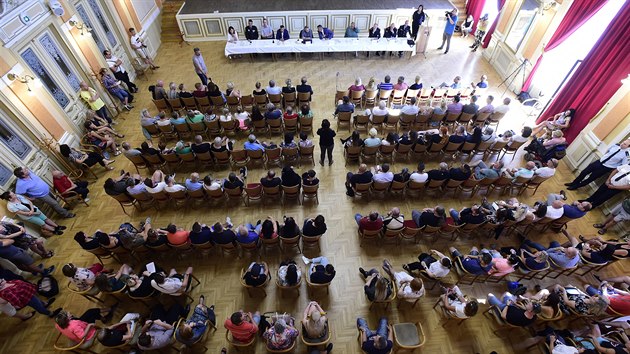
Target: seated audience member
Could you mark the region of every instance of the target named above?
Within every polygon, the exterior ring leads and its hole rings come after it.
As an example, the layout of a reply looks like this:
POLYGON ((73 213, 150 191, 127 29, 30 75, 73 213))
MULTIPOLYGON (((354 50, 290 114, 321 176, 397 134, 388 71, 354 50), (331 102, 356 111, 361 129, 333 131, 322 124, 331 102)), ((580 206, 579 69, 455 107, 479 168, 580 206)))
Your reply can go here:
POLYGON ((202 84, 203 83, 195 83, 195 89, 192 93, 193 96, 196 97, 202 98, 204 97, 208 97, 207 86, 202 84))
POLYGON ((201 154, 206 153, 210 151, 210 143, 206 142, 204 142, 202 137, 201 135, 197 135, 194 137, 194 141, 192 145, 191 143, 191 150, 196 154, 201 154))
POLYGON ((311 237, 323 235, 327 230, 327 226, 325 222, 325 219, 323 215, 318 215, 314 218, 309 218, 305 219, 302 230, 302 233, 304 236, 311 237))
POLYGON ((294 170, 292 166, 286 166, 282 169, 281 182, 282 186, 285 187, 291 187, 296 186, 301 187, 301 177, 294 170))
POLYGON ((536 322, 537 316, 541 311, 541 305, 528 299, 521 298, 519 299, 510 293, 506 292, 500 300, 492 294, 488 294, 487 300, 489 305, 494 306, 500 311, 501 318, 511 325, 521 327, 526 327, 536 322))
POLYGON ((301 232, 298 225, 293 217, 290 217, 284 216, 284 221, 283 219, 284 224, 279 228, 279 235, 284 238, 292 238, 297 237, 299 236, 301 232))
MULTIPOLYGON (((480 127, 477 126, 473 128, 473 132, 471 134, 467 134, 465 138, 465 142, 468 143, 472 143, 476 145, 473 147, 477 147, 482 141, 482 131, 480 127)), ((462 152, 469 153, 473 150, 464 150, 464 148, 462 145, 462 152)))
POLYGON ((445 277, 449 272, 452 266, 452 263, 450 259, 438 251, 432 249, 429 254, 423 253, 418 256, 419 262, 414 262, 403 265, 403 269, 411 273, 416 270, 424 272, 428 277, 436 279, 445 277))
POLYGON ((83 249, 88 251, 93 250, 100 248, 100 244, 98 238, 97 238, 93 236, 88 236, 82 231, 80 231, 75 234, 74 239, 81 247, 83 249))
POLYGON ((294 326, 294 319, 289 315, 278 315, 272 316, 270 327, 263 333, 263 337, 266 341, 266 347, 271 350, 281 350, 288 349, 294 346, 295 342, 299 334, 298 330, 294 326))
POLYGON ((302 83, 296 86, 297 93, 310 93, 311 97, 313 95, 313 91, 311 85, 308 84, 307 78, 306 76, 302 76, 300 82, 302 83))
POLYGON ((491 254, 484 252, 480 253, 476 247, 472 247, 472 248, 469 254, 465 256, 461 254, 458 250, 453 247, 450 247, 449 250, 453 258, 457 258, 460 260, 463 267, 467 272, 476 275, 481 275, 488 274, 492 269, 493 264, 492 262, 493 260, 491 254))
POLYGON ((139 334, 137 343, 139 349, 146 351, 164 348, 170 345, 172 340, 173 334, 175 329, 174 324, 181 318, 185 318, 188 313, 184 307, 178 303, 174 303, 167 311, 163 305, 159 304, 153 307, 149 317, 141 329, 139 334))
POLYGON ((404 216, 400 213, 400 209, 394 206, 390 211, 383 219, 383 226, 385 230, 402 230, 404 227, 404 216))
POLYGON ((396 272, 388 259, 383 260, 383 269, 396 283, 397 294, 398 298, 408 301, 413 301, 425 295, 425 289, 422 280, 411 276, 405 272, 396 272))
POLYGON ((170 224, 162 231, 166 231, 166 236, 169 244, 174 245, 181 245, 189 242, 189 231, 184 230, 183 228, 178 228, 175 224, 170 224))
MULTIPOLYGON (((267 95, 267 91, 266 90, 262 88, 262 84, 260 82, 256 82, 255 87, 255 88, 252 93, 254 96, 259 95, 267 95)), ((275 86, 275 81, 274 84, 275 86)))
POLYGON ((204 244, 211 241, 212 235, 212 230, 208 226, 204 224, 200 224, 199 222, 195 222, 192 226, 191 230, 189 233, 189 239, 191 244, 195 245, 204 244))
POLYGON ((452 208, 450 210, 450 214, 453 219, 457 225, 468 224, 481 224, 486 221, 486 217, 481 211, 479 205, 473 203, 473 206, 469 208, 464 208, 459 212, 452 208))
POLYGON ((118 248, 123 247, 123 245, 119 238, 118 234, 116 233, 112 234, 108 234, 101 231, 102 230, 97 230, 95 234, 95 236, 99 241, 101 247, 108 249, 114 249, 118 248))
POLYGON ((95 284, 100 291, 105 292, 117 292, 125 287, 130 274, 133 270, 129 265, 123 264, 115 274, 111 273, 101 273, 95 277, 95 284))
POLYGON ((425 208, 421 212, 417 210, 412 210, 412 218, 416 224, 418 228, 423 228, 421 227, 428 226, 437 227, 443 225, 446 221, 446 216, 445 209, 439 205, 434 208, 425 208))
POLYGON ((357 77, 355 80, 355 83, 348 88, 349 93, 350 92, 355 91, 363 91, 365 90, 365 86, 362 83, 362 82, 361 78, 357 77))
POLYGON ((248 343, 253 340, 258 332, 258 325, 260 322, 261 317, 258 311, 253 314, 250 312, 245 312, 242 310, 234 313, 224 321, 224 326, 231 334, 233 340, 242 343, 248 343))
POLYGON ((552 216, 558 215, 567 217, 571 219, 577 219, 582 217, 586 215, 586 213, 592 209, 591 203, 584 201, 576 201, 571 204, 569 204, 562 202, 567 198, 563 191, 561 191, 560 194, 550 193, 547 198, 547 206, 548 204, 547 212, 549 213, 550 206, 553 208, 554 205, 561 205, 563 210, 561 213, 559 210, 552 216))
POLYGON ((264 115, 265 119, 268 120, 280 119, 282 116, 282 112, 272 103, 268 103, 266 107, 266 111, 264 115))
POLYGON ((224 180, 223 184, 223 188, 226 189, 234 189, 238 188, 242 191, 244 187, 244 182, 241 178, 240 176, 236 175, 236 173, 232 172, 230 172, 227 179, 224 180))
POLYGON ((383 229, 383 220, 376 211, 372 211, 369 215, 364 217, 360 213, 355 214, 355 220, 359 226, 359 230, 363 231, 364 230, 374 231, 383 229))
POLYGON ((147 239, 145 244, 146 246, 156 248, 168 244, 168 240, 166 236, 166 232, 162 230, 159 230, 149 229, 147 239))
POLYGON ((204 177, 202 185, 202 188, 207 191, 212 191, 221 190, 223 189, 222 182, 221 180, 212 178, 212 176, 208 175, 204 177))
POLYGON ((410 175, 408 168, 407 169, 406 167, 402 169, 400 173, 394 174, 394 176, 393 180, 399 182, 405 183, 409 181, 410 175))
POLYGON ((77 193, 79 195, 87 202, 90 200, 87 196, 89 192, 88 186, 88 182, 84 181, 72 181, 66 174, 61 171, 53 170, 52 172, 54 188, 63 196, 68 196, 68 193, 73 192, 77 193))
POLYGON ((559 113, 552 117, 546 119, 542 122, 534 127, 533 131, 533 135, 536 136, 542 131, 545 130, 549 132, 557 130, 566 130, 570 125, 572 119, 575 115, 576 109, 571 108, 566 111, 559 113))
POLYGON ((585 290, 591 296, 599 295, 608 299, 610 312, 614 311, 615 314, 620 314, 624 316, 630 316, 630 292, 627 290, 630 285, 630 276, 619 276, 617 277, 613 277, 600 280, 600 286, 596 287, 588 285, 585 290), (621 289, 623 286, 625 290, 621 289))
MULTIPOLYGON (((403 76, 399 76, 397 80, 397 82, 393 87, 394 90, 406 91, 408 89, 408 85, 405 83, 405 79, 403 76)), ((391 29, 391 26, 390 27, 391 29)))
MULTIPOLYGON (((40 313, 52 317, 56 314, 47 309, 55 300, 55 298, 51 298, 44 304, 37 296, 38 286, 23 280, 16 279, 12 280, 7 280, 3 278, 0 278, 0 305, 2 305, 3 312, 14 313, 16 311, 28 306, 40 313)), ((32 315, 26 319, 30 318, 34 315, 32 315)))
MULTIPOLYGON (((68 159, 70 161, 78 165, 82 165, 83 164, 89 167, 91 167, 98 163, 108 171, 115 169, 110 166, 115 160, 106 159, 100 154, 96 152, 84 152, 76 150, 72 148, 65 144, 61 144, 59 147, 61 155, 68 159)), ((121 152, 119 152, 114 155, 117 155, 121 152)))
POLYGON ((351 136, 346 139, 345 140, 340 138, 340 140, 344 146, 344 148, 351 146, 359 147, 364 145, 364 141, 360 137, 360 132, 356 130, 352 132, 351 136))
POLYGON ((464 143, 466 140, 466 131, 464 126, 463 125, 459 125, 455 130, 455 134, 449 136, 448 141, 452 143, 464 143))
POLYGON ((6 191, 0 195, 0 199, 7 200, 7 210, 15 214, 19 219, 41 227, 40 229, 44 236, 62 235, 67 226, 61 226, 57 224, 49 218, 38 208, 33 204, 31 200, 21 194, 17 194, 11 191, 6 191))
POLYGON ((479 109, 478 113, 493 113, 494 111, 494 107, 492 104, 494 98, 492 95, 488 95, 486 101, 486 105, 483 107, 479 109))
POLYGON ((414 80, 414 84, 410 85, 409 89, 414 90, 419 90, 423 88, 423 86, 421 82, 422 79, 421 76, 417 75, 414 80))
POLYGON ((447 109, 446 113, 449 114, 457 114, 461 113, 463 108, 463 104, 459 102, 461 99, 459 95, 457 95, 453 98, 453 102, 447 105, 447 109))
POLYGON ((390 280, 380 275, 379 271, 374 268, 370 269, 369 271, 365 271, 363 268, 359 268, 359 271, 365 280, 364 292, 367 297, 369 301, 384 301, 390 298, 393 291, 392 284, 390 280))
POLYGON ((336 115, 341 112, 349 112, 354 113, 355 109, 355 105, 354 104, 350 102, 350 98, 347 96, 343 96, 342 100, 337 106, 334 113, 336 115))
POLYGON ((380 100, 378 106, 373 108, 371 112, 370 121, 372 122, 374 118, 375 114, 377 116, 383 116, 385 117, 384 122, 387 122, 387 118, 389 113, 389 111, 386 105, 386 101, 381 101, 380 100))
POLYGON ((532 130, 530 127, 526 126, 524 127, 523 127, 521 131, 521 135, 519 135, 513 134, 510 138, 509 142, 507 146, 510 147, 515 143, 524 143, 530 140, 530 136, 532 135, 532 130))
POLYGON ((535 163, 532 161, 530 161, 526 163, 525 167, 520 168, 518 169, 506 170, 507 173, 515 180, 520 177, 523 178, 527 179, 531 179, 534 175, 534 171, 536 167, 535 163))
POLYGON ((401 113, 411 115, 415 115, 419 113, 419 108, 416 103, 417 99, 413 96, 410 100, 409 104, 405 104, 401 109, 401 113))
POLYGON ((578 250, 574 247, 562 247, 559 242, 553 240, 547 248, 540 244, 525 238, 523 245, 541 252, 543 251, 547 253, 549 259, 551 259, 551 265, 557 268, 572 268, 578 263, 580 259, 578 250))
POLYGON ((104 347, 117 347, 129 342, 133 339, 140 317, 139 313, 127 313, 121 320, 120 322, 108 327, 100 329, 97 333, 97 339, 104 347))
POLYGON ((247 269, 243 275, 243 278, 246 284, 250 286, 257 287, 265 284, 269 277, 269 269, 266 262, 256 263, 257 262, 252 262, 247 269))
POLYGON ((259 142, 258 141, 255 135, 251 134, 248 137, 248 141, 244 143, 244 149, 247 150, 253 151, 260 150, 264 151, 265 149, 264 145, 259 142))
POLYGON ((372 354, 383 354, 390 353, 393 347, 393 329, 391 325, 388 325, 387 318, 383 317, 379 321, 379 325, 376 331, 370 330, 366 320, 362 318, 357 318, 357 326, 361 334, 360 342, 361 344, 361 348, 365 353, 372 354))
POLYGON ((481 138, 481 142, 493 143, 496 141, 497 137, 494 131, 494 129, 488 126, 489 127, 484 128, 481 138))
POLYGON ((292 286, 296 285, 300 282, 302 274, 301 270, 297 267, 296 262, 292 260, 286 261, 281 261, 277 274, 279 281, 282 286, 292 286))
POLYGON ((310 282, 316 284, 324 284, 329 283, 335 278, 336 272, 332 264, 330 264, 327 258, 322 256, 310 259, 304 256, 301 257, 306 265, 310 265, 308 269, 309 277, 310 282))
POLYGON ((440 305, 452 316, 461 319, 469 318, 475 316, 478 310, 478 301, 475 299, 468 299, 461 291, 457 285, 450 288, 442 288, 443 293, 440 297, 440 305))
POLYGON ((384 78, 384 82, 382 82, 378 85, 378 89, 381 90, 393 90, 393 85, 391 82, 391 77, 388 75, 387 74, 384 78))
POLYGON ((79 290, 84 291, 90 289, 94 285, 96 276, 103 272, 104 268, 102 264, 98 263, 94 264, 88 268, 83 268, 77 267, 70 262, 62 267, 62 272, 79 290))
POLYGON ((347 190, 345 194, 351 197, 354 197, 354 193, 353 188, 358 184, 364 184, 372 182, 373 174, 368 168, 366 164, 360 164, 359 168, 357 173, 348 172, 345 185, 347 190))
POLYGON ((316 176, 316 172, 314 170, 310 170, 308 171, 303 173, 302 176, 302 184, 305 186, 313 186, 319 184, 319 180, 316 176))
POLYGON ((557 166, 558 166, 559 162, 556 158, 551 158, 547 163, 545 167, 536 168, 534 171, 534 175, 536 175, 545 178, 549 178, 553 176, 555 174, 557 166))
MULTIPOLYGON (((497 113, 499 113, 505 115, 510 109, 509 104, 510 106, 511 100, 509 97, 505 97, 503 101, 503 104, 498 106, 494 108, 494 112, 497 113)), ((529 128, 530 136, 531 134, 531 128, 527 127, 523 127, 525 128, 529 128)))
POLYGON ((84 341, 84 343, 92 343, 95 338, 97 330, 95 326, 96 321, 99 320, 104 323, 111 321, 116 306, 108 308, 92 308, 84 312, 80 317, 76 317, 68 311, 62 310, 54 317, 55 324, 55 328, 71 341, 77 343, 84 341))
POLYGON ((560 307, 566 309, 570 309, 582 316, 599 316, 604 314, 610 304, 610 300, 597 292, 590 296, 586 293, 582 292, 575 288, 568 286, 564 287, 557 283, 552 289, 552 291, 559 295, 561 299, 560 307))
POLYGON ((278 231, 279 227, 278 223, 272 216, 268 216, 260 225, 259 233, 259 237, 265 239, 272 239, 278 237, 278 231))
POLYGON ((472 170, 468 164, 462 164, 461 167, 453 167, 449 170, 449 174, 450 180, 459 181, 465 181, 471 178, 472 174, 472 170))
POLYGON ((425 165, 423 162, 419 162, 418 165, 417 170, 415 171, 411 174, 409 179, 412 181, 420 183, 426 182, 428 179, 428 173, 424 173, 425 165))
POLYGON ((380 145, 381 145, 381 139, 377 137, 378 131, 374 128, 373 128, 368 132, 369 136, 369 137, 363 141, 365 147, 376 147, 380 145))
POLYGON ((260 179, 260 182, 263 187, 267 187, 269 188, 276 187, 282 185, 282 181, 280 177, 276 177, 275 172, 274 170, 268 170, 266 176, 260 179))
POLYGON ((304 334, 306 338, 315 339, 323 338, 328 331, 327 324, 328 319, 325 315, 326 313, 316 301, 311 301, 306 307, 304 311, 302 322, 303 328, 306 330, 304 334))
POLYGON ((588 334, 589 339, 588 343, 592 343, 593 347, 598 353, 613 354, 621 353, 624 354, 630 353, 630 340, 627 334, 627 326, 624 325, 624 322, 620 322, 620 318, 613 322, 597 323, 592 323, 590 326, 590 334, 588 334), (607 328, 609 327, 610 332, 605 335, 602 335, 602 330, 607 328), (612 336, 608 334, 615 331, 618 336, 612 336), (614 327, 617 330, 613 330, 614 327))
POLYGON ((223 245, 231 243, 235 246, 237 246, 237 242, 236 235, 232 230, 233 225, 230 218, 226 216, 226 223, 222 225, 222 224, 218 222, 213 225, 211 229, 212 230, 211 239, 212 242, 219 245, 223 245))
POLYGON ((147 271, 145 266, 144 269, 139 275, 135 274, 130 274, 127 280, 127 293, 131 296, 141 298, 149 297, 158 295, 160 293, 154 289, 151 284, 152 274, 147 271))
POLYGON ((179 274, 175 269, 171 269, 167 277, 164 272, 161 272, 152 274, 151 286, 155 289, 162 293, 175 296, 179 296, 187 291, 190 285, 190 278, 193 271, 193 267, 188 267, 184 274, 179 274))
POLYGON ((200 177, 198 173, 194 172, 195 173, 191 173, 190 178, 186 179, 185 182, 185 186, 188 191, 195 191, 201 189, 203 186, 203 182, 199 181, 200 177))
POLYGON ((372 180, 375 182, 387 183, 391 183, 393 180, 394 175, 393 172, 389 171, 390 166, 386 163, 385 163, 381 165, 378 165, 372 168, 372 173, 373 175, 372 180))
POLYGON ((207 307, 205 304, 205 296, 200 294, 199 302, 196 306, 191 317, 182 323, 177 329, 175 334, 178 341, 188 346, 191 346, 200 340, 204 334, 208 329, 208 323, 213 327, 216 323, 216 316, 214 312, 214 305, 207 307))
POLYGON ((171 193, 182 191, 186 191, 186 187, 185 186, 180 184, 176 184, 173 176, 165 176, 164 182, 165 180, 166 185, 164 188, 165 191, 171 193))
MULTIPOLYGON (((293 107, 289 106, 287 106, 285 110, 285 112, 283 116, 283 120, 284 122, 298 119, 298 115, 297 113, 293 111, 293 107)), ((293 134, 292 133, 285 133, 285 140, 288 135, 289 134, 291 135, 291 138, 293 138, 293 134)))
POLYGON ((439 169, 431 170, 428 173, 428 182, 429 182, 433 180, 438 181, 445 181, 449 179, 450 177, 448 166, 448 164, 442 161, 439 165, 439 169))
POLYGON ((566 138, 563 137, 564 133, 560 130, 555 130, 551 133, 551 137, 548 139, 544 139, 542 144, 545 149, 549 150, 556 146, 561 145, 566 143, 566 138))
POLYGON ((237 242, 244 244, 257 243, 259 239, 259 235, 261 224, 257 224, 258 230, 250 223, 246 225, 241 225, 238 227, 236 232, 237 242))
POLYGON ((466 104, 462 106, 462 113, 471 114, 477 114, 477 113, 479 109, 479 105, 476 103, 478 99, 478 97, 474 95, 470 97, 470 103, 466 104))
POLYGON ((544 251, 533 251, 525 245, 521 245, 520 250, 510 250, 515 254, 519 255, 520 259, 519 268, 527 273, 531 270, 541 270, 545 269, 549 266, 547 253, 544 251))
POLYGON ((309 139, 307 134, 303 132, 302 131, 299 135, 300 139, 299 144, 298 142, 299 147, 306 148, 313 146, 313 144, 311 140, 309 139))
POLYGON ((490 179, 494 179, 499 178, 503 171, 503 166, 504 166, 502 162, 496 162, 489 166, 484 163, 484 162, 480 160, 469 165, 474 168, 474 178, 477 180, 490 179))

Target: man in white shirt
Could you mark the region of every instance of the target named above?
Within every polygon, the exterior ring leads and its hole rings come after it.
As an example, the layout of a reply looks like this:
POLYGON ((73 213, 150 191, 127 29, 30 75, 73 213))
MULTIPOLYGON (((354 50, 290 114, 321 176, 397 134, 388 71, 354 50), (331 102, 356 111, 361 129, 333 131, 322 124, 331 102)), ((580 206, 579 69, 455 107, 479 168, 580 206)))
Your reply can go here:
POLYGON ((163 191, 167 186, 167 184, 163 181, 157 182, 159 183, 154 183, 150 178, 146 178, 144 182, 146 189, 149 193, 159 193, 163 191))
POLYGON ((157 69, 160 67, 155 65, 150 57, 145 50, 148 47, 144 43, 139 33, 138 34, 134 28, 129 28, 130 40, 130 44, 138 56, 138 57, 142 59, 146 65, 148 65, 153 69, 157 69))
POLYGON ((617 194, 626 190, 630 190, 630 165, 625 164, 618 167, 610 173, 606 182, 599 187, 597 191, 585 200, 591 203, 593 208, 595 208, 602 204, 617 194))
POLYGON ((372 121, 375 114, 376 115, 381 116, 385 116, 385 123, 387 120, 387 116, 389 112, 386 106, 386 101, 380 101, 377 107, 374 107, 372 111, 372 116, 370 117, 370 121, 372 121))
POLYGON ((553 158, 548 161, 546 166, 544 167, 538 168, 534 170, 534 174, 544 178, 548 178, 553 176, 555 174, 557 166, 558 166, 559 162, 557 159, 553 158))
POLYGON ((428 174, 424 172, 425 166, 423 162, 419 162, 418 164, 417 171, 413 172, 410 176, 410 180, 415 182, 422 183, 426 182, 428 178, 428 174))
POLYGON ((630 139, 627 139, 618 145, 611 145, 600 159, 595 161, 590 164, 571 182, 565 184, 568 190, 574 190, 582 187, 614 170, 615 168, 628 163, 628 156, 630 152, 630 139))
POLYGON ((389 183, 393 181, 394 176, 393 172, 389 171, 389 167, 391 167, 387 164, 383 164, 382 166, 380 165, 376 165, 378 166, 372 168, 373 180, 374 182, 378 182, 389 183))
POLYGON ((115 78, 125 83, 127 87, 130 92, 134 93, 138 92, 138 88, 134 83, 130 81, 129 75, 123 66, 122 60, 111 54, 110 50, 105 50, 103 53, 109 68, 114 74, 115 78))
POLYGON ((403 268, 409 272, 416 270, 423 271, 430 277, 434 279, 438 279, 447 276, 452 266, 451 260, 443 254, 436 250, 432 249, 429 253, 423 253, 418 256, 419 262, 414 262, 404 265, 403 268))
POLYGON ((401 113, 410 115, 414 115, 418 114, 419 110, 419 108, 416 104, 416 98, 412 97, 410 101, 410 104, 404 105, 401 110, 401 113))
POLYGON ((266 87, 266 92, 269 94, 281 94, 282 92, 282 88, 276 85, 276 83, 273 79, 269 81, 269 85, 270 86, 266 87))
POLYGON ((167 192, 172 193, 180 191, 185 191, 186 187, 180 184, 175 184, 174 178, 171 176, 166 176, 165 179, 166 185, 163 189, 167 192))
POLYGON ((563 207, 564 203, 560 200, 553 200, 547 207, 545 217, 553 220, 558 219, 563 216, 564 212, 564 208, 563 207))
POLYGON ((274 32, 272 27, 268 25, 268 20, 264 17, 260 31, 261 40, 262 39, 273 39, 274 37, 274 32))
POLYGON ((188 267, 184 275, 178 274, 175 269, 171 269, 171 270, 167 278, 163 273, 159 273, 154 276, 154 280, 151 280, 152 287, 161 292, 165 294, 174 295, 181 294, 185 292, 188 286, 193 269, 192 267, 188 267))
POLYGON ((387 216, 383 218, 383 224, 386 229, 391 230, 402 230, 404 226, 404 216, 400 213, 400 209, 394 206, 387 215, 387 216))
POLYGON ((499 107, 494 108, 494 113, 497 113, 505 115, 510 109, 509 104, 511 103, 511 99, 508 97, 507 97, 503 100, 503 104, 498 106, 499 107))

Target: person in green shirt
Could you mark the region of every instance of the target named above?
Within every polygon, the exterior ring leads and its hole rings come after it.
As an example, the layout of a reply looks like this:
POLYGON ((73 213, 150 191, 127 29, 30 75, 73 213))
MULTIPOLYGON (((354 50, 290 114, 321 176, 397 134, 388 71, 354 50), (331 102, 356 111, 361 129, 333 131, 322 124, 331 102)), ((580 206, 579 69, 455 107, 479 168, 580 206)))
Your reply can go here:
POLYGON ((204 116, 200 111, 196 110, 190 110, 187 112, 187 116, 186 119, 188 123, 199 123, 203 121, 204 120, 204 116))
POLYGON ((108 123, 112 123, 111 119, 108 115, 106 106, 97 91, 87 85, 89 84, 83 81, 80 84, 80 89, 79 94, 80 98, 88 104, 89 108, 97 113, 101 117, 102 117, 108 121, 108 123))
POLYGON ((192 152, 192 150, 190 146, 182 141, 178 141, 176 144, 175 149, 176 154, 188 154, 192 152))

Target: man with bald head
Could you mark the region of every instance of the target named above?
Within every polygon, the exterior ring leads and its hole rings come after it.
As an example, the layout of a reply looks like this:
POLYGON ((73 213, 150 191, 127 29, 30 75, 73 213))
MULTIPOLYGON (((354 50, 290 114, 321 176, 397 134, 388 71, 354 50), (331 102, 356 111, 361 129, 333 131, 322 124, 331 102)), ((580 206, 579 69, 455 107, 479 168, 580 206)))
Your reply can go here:
POLYGON ((387 215, 383 220, 384 230, 402 230, 404 227, 404 216, 400 213, 400 209, 397 207, 393 207, 387 215))
POLYGON ((536 164, 532 161, 530 161, 526 163, 525 167, 523 167, 517 170, 518 169, 513 169, 510 171, 505 171, 507 172, 513 177, 513 181, 520 177, 531 179, 534 175, 534 171, 536 168, 536 164))
POLYGON ((372 181, 373 175, 371 171, 368 168, 366 164, 360 164, 358 171, 356 173, 348 172, 345 185, 347 189, 346 195, 354 197, 354 193, 353 188, 357 183, 362 184, 369 183, 372 181))
POLYGON ((270 188, 274 187, 279 186, 283 183, 280 177, 276 177, 275 171, 270 169, 267 173, 266 177, 261 178, 260 182, 263 187, 267 187, 270 188))
POLYGON ((580 261, 579 253, 575 245, 568 247, 562 247, 558 241, 552 241, 547 248, 540 244, 527 239, 524 239, 522 247, 526 248, 530 247, 538 251, 546 251, 550 259, 552 267, 561 269, 572 268, 580 261))
MULTIPOLYGON (((550 207, 549 206, 557 205, 561 205, 563 211, 561 215, 567 217, 571 219, 575 219, 583 217, 586 213, 592 209, 591 203, 584 201, 576 201, 571 204, 565 203, 566 197, 563 190, 559 194, 553 193, 548 194, 547 198, 548 212, 550 207)), ((553 211, 555 211, 558 213, 557 209, 553 211)))

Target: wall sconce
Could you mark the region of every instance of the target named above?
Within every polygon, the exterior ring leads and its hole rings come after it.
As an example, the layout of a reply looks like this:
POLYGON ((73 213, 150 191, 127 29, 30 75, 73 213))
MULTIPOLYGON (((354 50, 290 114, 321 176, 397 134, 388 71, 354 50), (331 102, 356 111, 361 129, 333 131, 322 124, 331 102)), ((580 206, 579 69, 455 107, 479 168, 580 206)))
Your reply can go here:
POLYGON ((540 0, 539 13, 540 15, 544 15, 544 11, 545 12, 553 8, 557 5, 556 1, 554 1, 540 0))
POLYGON ((83 36, 86 31, 89 35, 92 30, 92 28, 88 27, 84 22, 80 22, 73 20, 69 20, 69 25, 78 29, 80 31, 81 36, 82 34, 83 36))
POLYGON ((29 82, 33 82, 33 83, 35 87, 39 87, 41 85, 40 81, 36 78, 32 76, 27 74, 23 76, 20 76, 16 74, 12 73, 8 73, 7 78, 11 81, 17 81, 26 84, 27 88, 27 89, 30 93, 32 91, 30 85, 29 87, 29 82))

